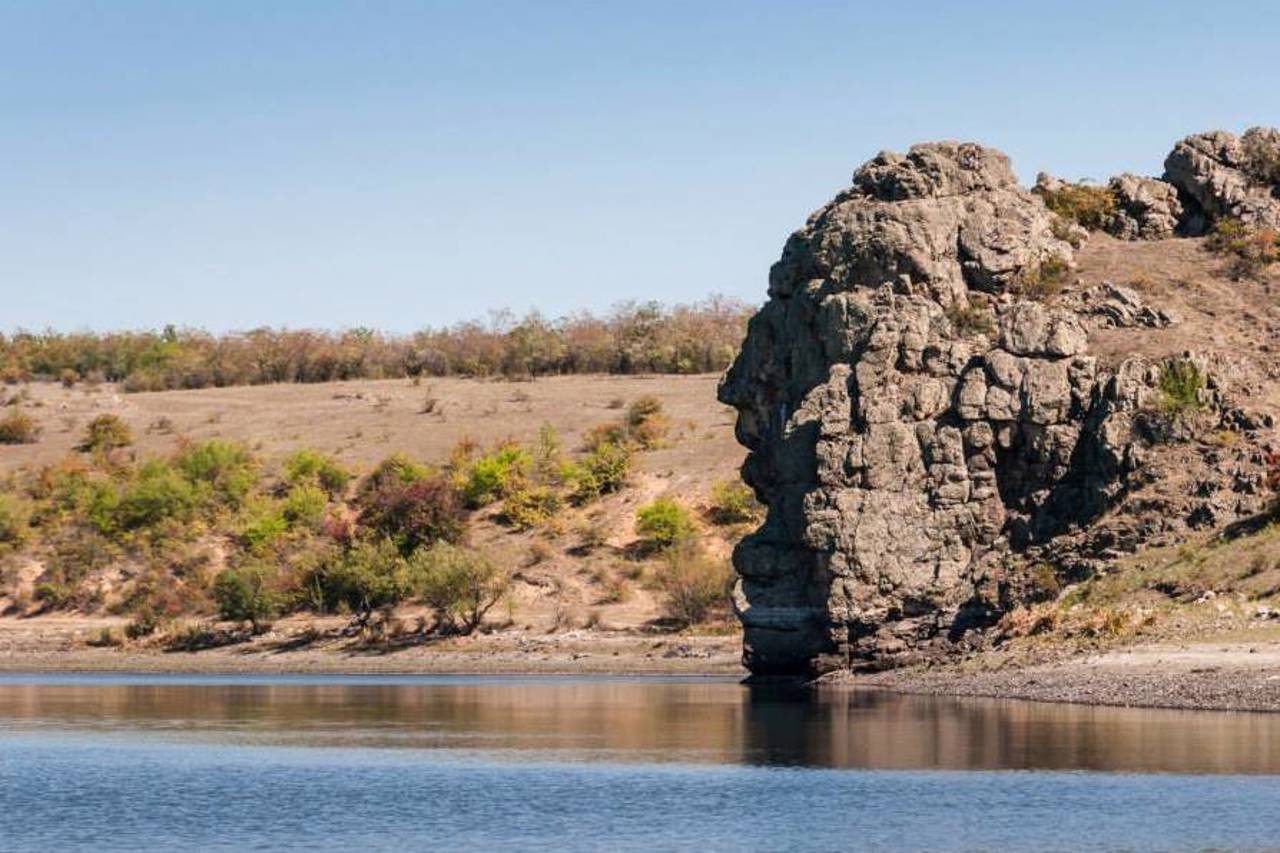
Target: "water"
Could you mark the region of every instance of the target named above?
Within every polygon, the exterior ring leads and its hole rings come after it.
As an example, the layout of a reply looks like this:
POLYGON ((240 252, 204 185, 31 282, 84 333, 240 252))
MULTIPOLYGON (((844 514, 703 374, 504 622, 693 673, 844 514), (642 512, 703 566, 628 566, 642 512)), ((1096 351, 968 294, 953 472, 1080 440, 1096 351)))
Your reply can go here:
POLYGON ((728 680, 579 678, 0 676, 0 850, 268 849, 795 850, 896 849, 1280 849, 1280 751, 1280 715, 1153 711, 900 696, 876 692, 750 688, 728 680))

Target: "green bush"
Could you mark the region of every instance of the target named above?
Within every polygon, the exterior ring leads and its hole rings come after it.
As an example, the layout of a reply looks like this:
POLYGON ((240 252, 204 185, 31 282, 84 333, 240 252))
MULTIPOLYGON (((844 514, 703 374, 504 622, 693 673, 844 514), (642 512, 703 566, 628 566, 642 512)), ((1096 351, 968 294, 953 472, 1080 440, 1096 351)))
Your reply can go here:
POLYGON ((479 627, 487 613, 506 595, 510 585, 510 576, 478 552, 443 543, 413 555, 411 566, 423 602, 433 609, 439 632, 469 634, 479 627))
POLYGON ((221 619, 228 621, 250 623, 254 632, 277 615, 279 608, 279 602, 271 587, 269 571, 262 566, 246 566, 238 569, 228 569, 219 574, 213 585, 213 594, 221 619))
POLYGON ((323 612, 353 612, 366 619, 374 610, 396 604, 413 594, 414 586, 406 562, 394 544, 388 540, 356 542, 351 548, 337 551, 313 569, 303 585, 312 606, 323 612))
POLYGON ((16 407, 12 407, 0 420, 0 445, 8 445, 31 444, 37 442, 41 430, 34 418, 21 409, 16 407))
POLYGON ((522 486, 511 491, 504 500, 502 518, 508 524, 520 530, 532 529, 546 523, 556 516, 562 508, 563 503, 560 495, 548 486, 522 486))
POLYGON ((337 497, 343 494, 351 478, 351 474, 326 455, 313 450, 303 449, 292 454, 283 463, 283 478, 289 484, 295 486, 310 484, 317 484, 331 496, 337 497))
POLYGON ((696 530, 691 515, 688 510, 673 500, 666 498, 659 498, 637 511, 636 522, 637 532, 653 546, 667 548, 682 540, 691 538, 696 530))
POLYGON ((259 499, 248 504, 245 509, 245 515, 240 527, 240 535, 246 547, 255 554, 261 553, 266 547, 288 532, 290 524, 285 514, 285 509, 278 501, 259 499))
POLYGON ((733 480, 719 482, 713 485, 711 492, 710 507, 710 518, 717 525, 730 525, 752 523, 759 520, 762 508, 751 489, 740 481, 733 480))
POLYGON ((1189 359, 1177 359, 1166 362, 1161 366, 1158 381, 1158 386, 1160 393, 1160 408, 1167 414, 1174 415, 1201 408, 1199 393, 1205 386, 1205 378, 1197 365, 1189 359))
POLYGON ((562 473, 563 479, 571 487, 573 500, 580 504, 594 500, 604 495, 622 490, 629 478, 632 464, 632 454, 629 448, 620 444, 604 443, 586 455, 581 461, 566 464, 562 473))
POLYGON ((300 527, 314 530, 319 529, 324 519, 330 493, 318 486, 304 483, 290 489, 283 502, 282 513, 290 527, 300 527))
POLYGON ((209 492, 219 502, 232 507, 239 507, 257 484, 258 474, 252 455, 246 447, 238 443, 215 439, 206 442, 190 445, 181 449, 175 460, 175 465, 190 482, 209 492))
POLYGON ((24 501, 13 495, 5 493, 0 493, 0 546, 17 546, 26 541, 30 532, 31 511, 29 505, 24 501))
POLYGON ((663 610, 666 617, 683 626, 694 625, 707 621, 711 615, 729 611, 734 575, 726 561, 706 556, 694 541, 685 539, 666 551, 656 577, 657 584, 663 593, 663 610))
POLYGON ((87 426, 78 449, 84 452, 107 452, 132 445, 133 437, 128 425, 118 416, 113 414, 101 414, 94 418, 87 426))
POLYGON ((526 473, 533 462, 528 452, 513 443, 500 447, 472 461, 462 475, 462 493, 467 507, 478 508, 485 506, 505 496, 526 473))
MULTIPOLYGON (((124 529, 151 527, 169 519, 184 524, 192 519, 199 505, 199 497, 191 482, 169 464, 160 460, 150 460, 141 466, 133 480, 119 497, 114 513, 116 522, 124 529)), ((113 499, 109 490, 103 489, 94 495, 103 502, 103 506, 95 510, 95 514, 108 507, 113 499)))

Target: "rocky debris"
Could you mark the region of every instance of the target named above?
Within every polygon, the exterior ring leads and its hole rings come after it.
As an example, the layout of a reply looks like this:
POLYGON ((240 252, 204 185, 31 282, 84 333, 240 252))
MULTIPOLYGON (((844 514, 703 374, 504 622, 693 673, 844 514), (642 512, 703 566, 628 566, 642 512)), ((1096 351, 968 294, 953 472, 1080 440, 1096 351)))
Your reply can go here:
MULTIPOLYGON (((1054 236, 1048 212, 1038 198, 1017 186, 1006 156, 976 144, 948 142, 915 146, 905 155, 884 152, 857 171, 852 184, 790 237, 769 278, 769 301, 751 321, 742 351, 720 385, 720 400, 738 409, 737 438, 750 450, 742 474, 769 509, 765 523, 735 549, 735 604, 744 627, 744 662, 756 674, 792 674, 900 664, 964 647, 1016 600, 1020 587, 1009 570, 1026 554, 1043 555, 1064 572, 1093 570, 1097 560, 1138 547, 1148 537, 1186 525, 1182 495, 1159 510, 1140 512, 1093 532, 1092 523, 1136 490, 1157 489, 1149 504, 1165 501, 1151 472, 1154 450, 1138 424, 1145 413, 1158 410, 1159 367, 1134 358, 1109 367, 1087 353, 1088 325, 1157 326, 1171 321, 1128 289, 1106 285, 1088 311, 1067 299, 1054 307, 1016 297, 1022 278, 1052 256, 1070 263, 1072 247, 1054 236), (952 319, 980 302, 995 311, 996 334, 952 319)), ((1222 389, 1205 389, 1206 418, 1226 406, 1222 389)), ((1182 435, 1175 422, 1160 438, 1175 441, 1182 435)))
POLYGON ((1189 136, 1178 143, 1166 159, 1164 180, 1175 187, 1187 202, 1187 213, 1181 226, 1182 233, 1203 234, 1222 218, 1233 218, 1251 226, 1280 228, 1280 131, 1273 128, 1252 128, 1239 137, 1221 130, 1189 136))
POLYGON ((1116 207, 1107 228, 1108 232, 1121 239, 1136 240, 1164 239, 1174 236, 1184 215, 1184 210, 1175 186, 1157 179, 1126 174, 1111 179, 1108 186, 1116 200, 1116 207))
POLYGON ((1175 318, 1163 310, 1147 305, 1132 288, 1105 282, 1099 285, 1082 291, 1071 303, 1078 314, 1091 316, 1101 328, 1164 328, 1174 324, 1175 318))

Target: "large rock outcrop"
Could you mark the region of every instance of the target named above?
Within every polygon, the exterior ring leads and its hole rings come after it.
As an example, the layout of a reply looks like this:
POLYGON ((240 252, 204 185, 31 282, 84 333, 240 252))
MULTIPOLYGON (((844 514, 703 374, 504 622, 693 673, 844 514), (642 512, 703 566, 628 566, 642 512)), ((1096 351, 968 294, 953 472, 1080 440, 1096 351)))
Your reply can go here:
POLYGON ((1182 231, 1192 234, 1203 233, 1219 220, 1229 217, 1255 227, 1280 228, 1280 129, 1255 127, 1245 132, 1240 138, 1221 130, 1193 135, 1181 140, 1166 158, 1164 180, 1176 188, 1185 200, 1189 217, 1184 222, 1182 231))
POLYGON ((742 473, 768 508, 767 522, 735 549, 736 605, 745 630, 745 663, 756 674, 809 674, 847 667, 892 665, 950 647, 971 628, 991 622, 1014 587, 1003 575, 1008 556, 1047 546, 1105 511, 1142 467, 1146 447, 1134 422, 1150 397, 1158 371, 1137 359, 1106 367, 1087 352, 1090 323, 1167 325, 1169 318, 1147 308, 1127 289, 1101 292, 1084 307, 1065 300, 1060 308, 1022 297, 1043 270, 1071 264, 1072 246, 1055 238, 1043 202, 1018 186, 1005 155, 979 145, 945 142, 915 146, 905 155, 883 153, 857 170, 851 187, 812 215, 790 238, 769 276, 769 301, 752 320, 742 352, 721 383, 720 399, 738 410, 737 437, 750 451, 742 473))

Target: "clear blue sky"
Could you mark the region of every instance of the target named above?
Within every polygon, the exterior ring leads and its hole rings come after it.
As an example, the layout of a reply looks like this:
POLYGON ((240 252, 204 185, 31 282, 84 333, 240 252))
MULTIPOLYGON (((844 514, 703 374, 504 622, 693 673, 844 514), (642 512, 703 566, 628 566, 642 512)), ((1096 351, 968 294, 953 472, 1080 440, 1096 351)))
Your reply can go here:
POLYGON ((758 301, 786 235, 876 151, 936 138, 974 139, 1004 148, 1027 181, 1042 168, 1070 177, 1104 178, 1123 169, 1156 174, 1171 143, 1190 131, 1280 123, 1280 6, 1269 2, 723 2, 324 2, 320 0, 0 1, 0 328, 137 328, 172 323, 226 330, 262 325, 337 327, 365 324, 400 331, 484 315, 489 309, 539 307, 551 315, 632 298, 687 302, 714 291, 758 301))

